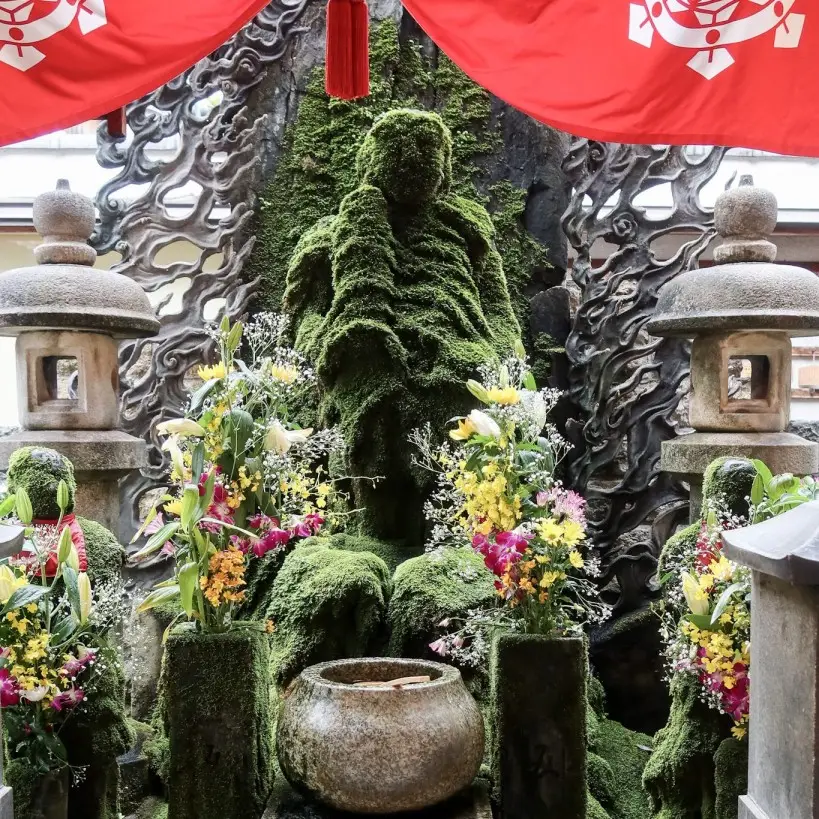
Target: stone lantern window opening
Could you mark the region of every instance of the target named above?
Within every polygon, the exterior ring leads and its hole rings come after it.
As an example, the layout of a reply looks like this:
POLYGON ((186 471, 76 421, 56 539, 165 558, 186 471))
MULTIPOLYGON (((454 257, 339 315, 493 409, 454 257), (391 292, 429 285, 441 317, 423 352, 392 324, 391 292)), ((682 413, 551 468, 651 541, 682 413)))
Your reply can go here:
POLYGON ((770 361, 767 356, 730 356, 728 370, 728 392, 729 400, 737 402, 765 400, 767 406, 770 378, 770 361), (736 369, 737 374, 733 375, 736 369))
POLYGON ((72 388, 72 380, 78 376, 78 360, 73 357, 44 356, 36 363, 37 373, 37 401, 41 405, 48 401, 70 401, 76 405, 77 394, 76 388, 72 388))

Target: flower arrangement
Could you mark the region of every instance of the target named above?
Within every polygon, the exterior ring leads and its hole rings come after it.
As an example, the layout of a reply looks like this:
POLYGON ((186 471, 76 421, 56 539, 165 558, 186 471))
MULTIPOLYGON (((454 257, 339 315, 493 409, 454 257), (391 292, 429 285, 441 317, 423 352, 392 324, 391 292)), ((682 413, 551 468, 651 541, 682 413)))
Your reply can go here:
POLYGON ((438 473, 437 489, 425 508, 433 527, 429 549, 471 548, 483 557, 485 565, 493 572, 500 605, 494 613, 475 612, 461 630, 432 644, 435 650, 468 660, 467 654, 484 641, 476 636, 490 625, 546 635, 579 633, 585 624, 605 619, 609 610, 600 600, 593 580, 599 565, 590 555, 586 536, 585 501, 580 495, 563 487, 554 474, 569 446, 547 419, 560 394, 552 389, 538 390, 520 344, 513 355, 499 365, 482 367, 479 381, 467 381, 467 388, 485 407, 455 421, 457 425, 450 433, 451 442, 434 449, 429 429, 414 434, 413 439, 421 453, 417 464, 438 473))
POLYGON ((160 551, 175 557, 174 578, 159 584, 140 606, 142 610, 179 600, 185 616, 202 631, 224 631, 233 625, 236 610, 245 599, 246 575, 250 561, 284 551, 299 540, 339 526, 346 515, 346 496, 327 472, 327 460, 342 448, 341 436, 335 429, 317 430, 300 427, 293 419, 293 405, 314 387, 314 374, 299 354, 279 342, 286 326, 282 317, 263 313, 248 327, 225 320, 210 332, 219 352, 219 362, 198 369, 203 385, 191 395, 186 417, 158 424, 157 430, 165 439, 162 448, 170 454, 172 488, 150 513, 135 540, 148 534, 149 540, 133 559, 139 562, 160 551))
POLYGON ((663 579, 669 603, 663 610, 662 630, 670 674, 693 674, 702 686, 703 698, 709 705, 732 719, 734 737, 743 738, 747 732, 750 698, 750 625, 751 579, 749 570, 727 559, 722 552, 722 532, 763 521, 794 508, 819 496, 819 484, 811 477, 797 478, 789 474, 774 476, 763 462, 754 459, 756 474, 749 499, 749 514, 747 518, 729 514, 720 498, 712 501, 704 516, 693 553, 682 555, 663 579))
MULTIPOLYGON (((118 662, 105 637, 122 616, 118 590, 92 586, 84 565, 86 557, 77 550, 70 526, 62 520, 70 499, 66 482, 60 482, 56 499, 62 513, 56 524, 32 524, 32 505, 25 490, 19 490, 0 505, 0 519, 25 526, 23 551, 1 562, 0 571, 0 703, 2 707, 10 757, 24 761, 38 774, 68 767, 66 749, 60 737, 62 728, 94 693, 96 682, 108 663, 118 662)), ((82 770, 73 770, 75 778, 82 778, 82 770)))

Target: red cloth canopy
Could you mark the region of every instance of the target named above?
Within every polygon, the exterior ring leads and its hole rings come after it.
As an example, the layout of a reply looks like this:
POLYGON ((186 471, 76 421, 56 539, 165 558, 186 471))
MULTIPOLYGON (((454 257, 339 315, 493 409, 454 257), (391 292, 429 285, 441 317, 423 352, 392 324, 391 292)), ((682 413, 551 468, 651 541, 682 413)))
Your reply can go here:
POLYGON ((426 32, 467 75, 505 101, 541 121, 577 135, 605 141, 652 144, 710 144, 743 147, 819 157, 819 71, 815 68, 819 47, 819 4, 810 0, 403 0, 405 6, 426 32))
POLYGON ((103 116, 151 92, 221 46, 267 4, 267 0, 0 0, 0 146, 16 142, 103 116))

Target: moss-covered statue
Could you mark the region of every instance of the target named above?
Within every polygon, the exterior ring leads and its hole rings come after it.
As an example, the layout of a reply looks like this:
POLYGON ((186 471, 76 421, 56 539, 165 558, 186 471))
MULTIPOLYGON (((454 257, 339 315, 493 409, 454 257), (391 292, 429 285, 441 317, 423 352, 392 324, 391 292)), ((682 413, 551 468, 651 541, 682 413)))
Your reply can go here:
MULTIPOLYGON (((70 791, 68 819, 116 819, 119 815, 119 775, 116 758, 128 749, 133 738, 125 716, 124 703, 124 677, 119 663, 111 663, 100 676, 94 696, 67 723, 61 735, 72 767, 84 769, 84 780, 70 791)), ((76 486, 73 467, 69 460, 51 449, 27 447, 16 451, 10 459, 7 482, 10 493, 24 488, 30 497, 35 522, 56 522, 61 513, 56 500, 59 481, 65 481, 69 489, 69 504, 63 520, 70 527, 82 561, 87 563, 87 571, 93 583, 120 583, 125 551, 112 533, 96 522, 73 515, 76 486)), ((30 819, 31 781, 26 768, 13 761, 6 770, 7 783, 14 788, 15 819, 30 819)))
MULTIPOLYGON (((731 738, 732 721, 702 702, 700 683, 691 675, 677 675, 671 685, 671 712, 667 725, 655 736, 655 749, 644 772, 644 786, 649 795, 654 819, 737 819, 738 797, 747 790, 747 743, 731 738)), ((707 510, 710 504, 717 501, 733 515, 748 518, 748 500, 757 470, 750 460, 735 458, 720 458, 712 464, 705 473, 703 488, 703 508, 707 510)), ((660 559, 659 574, 664 577, 669 567, 679 565, 681 557, 694 553, 702 524, 697 522, 677 533, 666 544, 660 559)), ((671 587, 666 586, 666 605, 674 606, 681 597, 669 594, 671 587)))
POLYGON ((414 469, 407 433, 429 421, 434 430, 443 430, 448 420, 467 411, 472 402, 463 385, 482 363, 509 351, 520 333, 512 307, 490 216, 481 205, 450 193, 452 136, 438 114, 399 109, 381 116, 364 141, 357 159, 359 186, 343 199, 338 214, 323 218, 301 238, 290 264, 285 302, 294 322, 297 347, 315 363, 322 392, 321 412, 327 423, 340 425, 348 445, 347 473, 354 476, 353 492, 362 534, 417 546, 423 541, 422 503, 429 490, 429 477, 414 469))

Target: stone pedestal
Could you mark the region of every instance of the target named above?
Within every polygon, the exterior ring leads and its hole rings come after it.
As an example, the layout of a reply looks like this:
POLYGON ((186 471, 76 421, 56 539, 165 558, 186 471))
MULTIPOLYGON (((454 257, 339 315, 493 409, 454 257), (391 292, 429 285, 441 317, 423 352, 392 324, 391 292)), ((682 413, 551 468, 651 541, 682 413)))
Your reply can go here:
POLYGON ((494 774, 498 788, 499 819, 585 819, 587 807, 586 758, 586 691, 587 659, 585 642, 580 639, 550 639, 535 635, 502 635, 493 646, 491 679, 493 704, 496 711, 496 733, 493 750, 494 774))
POLYGON ((131 471, 147 465, 147 453, 144 441, 117 430, 38 431, 22 430, 0 441, 0 469, 7 468, 10 455, 20 447, 32 446, 54 449, 73 462, 77 481, 76 513, 96 521, 114 533, 120 533, 120 503, 119 480, 131 471))
MULTIPOLYGON (((0 819, 14 819, 14 805, 12 789, 3 784, 5 781, 3 769, 4 761, 3 759, 4 755, 0 753, 0 819)), ((2 712, 0 712, 0 737, 2 734, 2 712)))
POLYGON ((698 521, 702 502, 702 485, 704 472, 714 460, 723 457, 735 457, 754 458, 763 461, 775 475, 788 472, 798 476, 819 473, 819 445, 793 434, 782 432, 695 432, 662 443, 661 468, 689 483, 691 495, 691 521, 698 521))
POLYGON ((757 526, 723 533, 726 556, 753 569, 751 630, 753 645, 748 794, 740 798, 739 819, 819 819, 819 547, 819 502, 813 502, 757 526))

